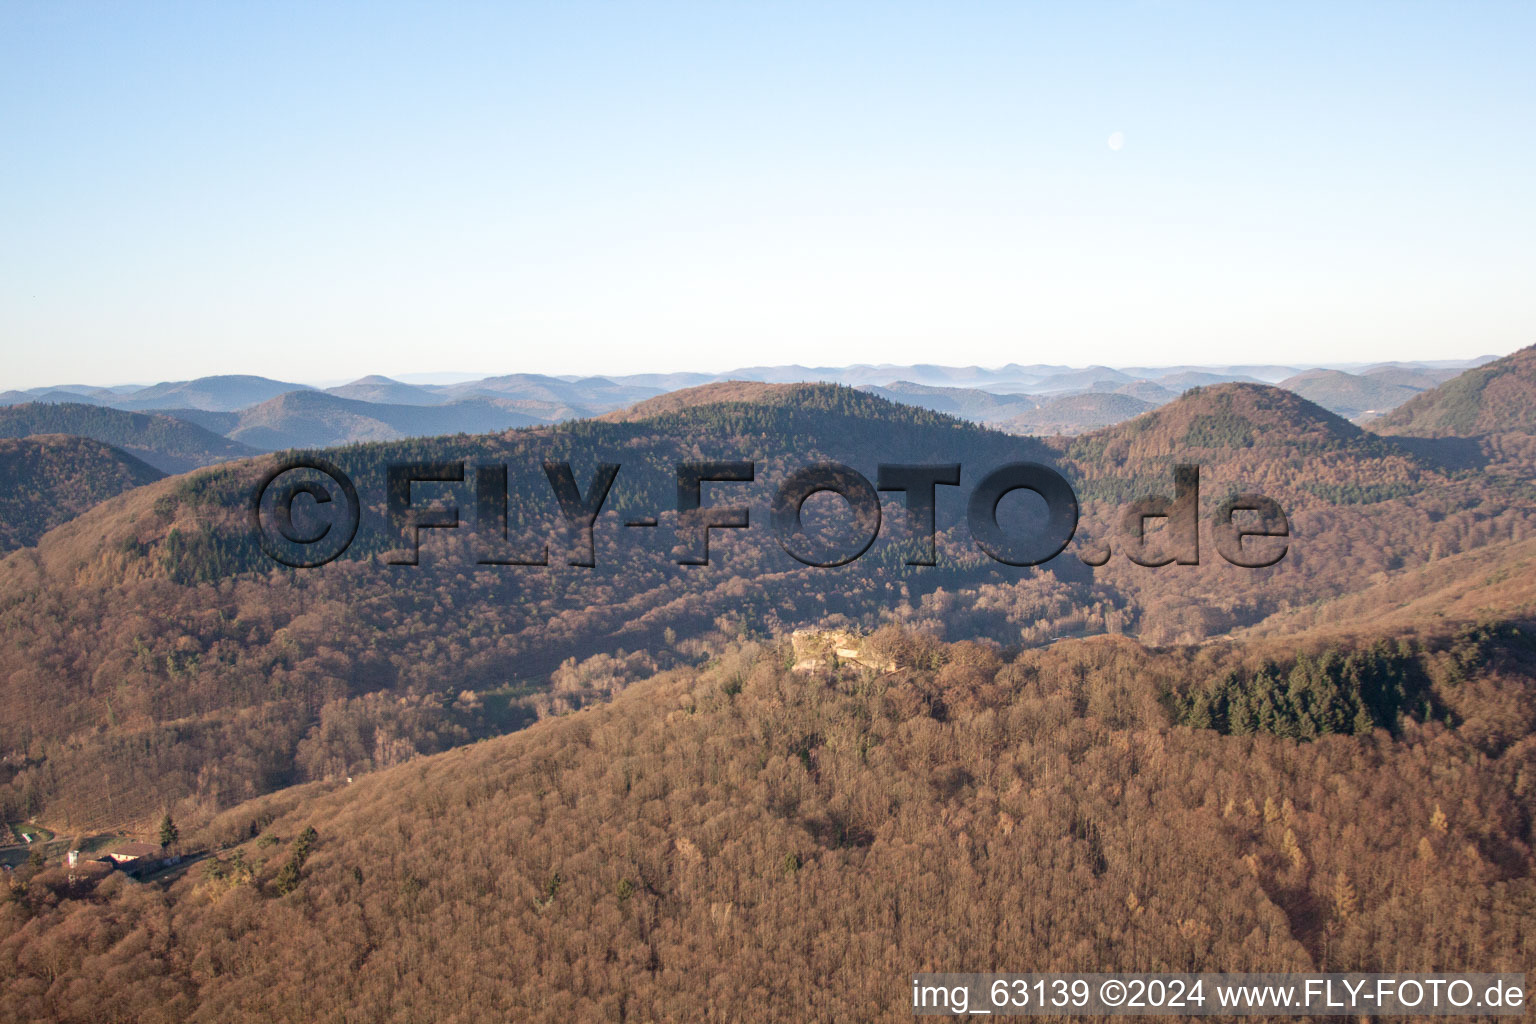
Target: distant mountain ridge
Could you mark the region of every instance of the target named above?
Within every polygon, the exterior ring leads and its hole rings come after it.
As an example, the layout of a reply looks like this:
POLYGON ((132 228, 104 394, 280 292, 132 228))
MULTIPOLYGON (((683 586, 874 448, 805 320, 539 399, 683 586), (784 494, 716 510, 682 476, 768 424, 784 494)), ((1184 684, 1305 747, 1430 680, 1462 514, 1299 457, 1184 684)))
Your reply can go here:
POLYGON ((378 375, 370 375, 345 385, 326 389, 327 394, 347 399, 385 404, 406 405, 433 405, 442 403, 444 398, 429 388, 405 383, 378 375))
MULTIPOLYGON (((724 380, 750 380, 768 383, 820 382, 884 387, 900 381, 927 387, 970 388, 1001 393, 1043 393, 1091 389, 1094 384, 1152 381, 1174 392, 1192 386, 1233 381, 1275 383, 1312 369, 1332 369, 1363 376, 1398 370, 1427 377, 1477 366, 1497 358, 1490 356, 1473 359, 1391 363, 1366 366, 1244 365, 1194 365, 1118 367, 1012 363, 993 368, 931 364, 854 364, 843 366, 747 366, 719 373, 653 373, 568 376, 519 373, 445 383, 409 383, 376 374, 324 390, 339 397, 396 404, 437 404, 478 393, 556 400, 580 406, 610 402, 606 408, 586 408, 587 415, 603 412, 661 393, 724 380)), ((77 384, 57 385, 0 393, 0 405, 38 400, 45 395, 74 395, 74 401, 128 408, 196 408, 213 411, 234 411, 293 390, 316 390, 307 385, 248 375, 224 375, 150 385, 107 387, 77 384)))
POLYGON ((1031 395, 999 394, 972 388, 944 387, 919 384, 908 381, 898 381, 886 386, 866 385, 859 389, 879 395, 892 401, 919 406, 985 424, 999 423, 1039 406, 1042 400, 1031 395))
POLYGON ((234 411, 262 402, 288 392, 313 390, 308 385, 289 383, 252 375, 219 375, 187 381, 160 383, 122 396, 95 395, 102 403, 125 409, 140 410, 188 407, 219 411, 234 411))
MULTIPOLYGON (((137 387, 72 384, 0 393, 0 404, 63 404, 166 413, 253 448, 309 447, 443 433, 488 431, 603 416, 669 394, 703 386, 741 382, 765 384, 829 383, 864 389, 899 402, 1021 432, 1068 435, 1122 421, 1173 399, 1188 388, 1225 383, 1277 383, 1349 419, 1368 422, 1455 373, 1441 361, 1314 369, 1270 364, 1221 366, 1117 367, 1010 363, 1001 367, 871 364, 835 367, 794 365, 745 367, 725 374, 683 373, 570 376, 518 373, 444 383, 411 383, 375 374, 326 389, 250 375, 215 376, 137 387)), ((1461 361, 1467 367, 1486 360, 1461 361)))
POLYGON ((285 393, 238 413, 235 422, 225 433, 234 440, 261 450, 326 447, 349 443, 464 433, 485 434, 542 422, 494 400, 470 398, 433 406, 374 403, 349 399, 322 392, 306 391, 285 393))
POLYGON ((31 403, 0 408, 0 437, 23 437, 40 434, 67 434, 88 438, 119 448, 165 473, 178 473, 214 463, 257 454, 258 450, 219 435, 223 433, 169 415, 140 413, 76 403, 31 403))
POLYGON ((1071 435, 1125 421, 1155 408, 1155 404, 1129 395, 1110 391, 1097 391, 1088 393, 1062 396, 1049 399, 1034 409, 1011 418, 999 425, 1012 433, 1036 435, 1071 435))
MULTIPOLYGON (((1280 386, 1350 419, 1369 418, 1393 409, 1422 392, 1423 387, 1393 382, 1385 374, 1356 375, 1337 370, 1317 369, 1295 375, 1280 382, 1280 386)), ((1401 372, 1393 376, 1401 378, 1401 372)))

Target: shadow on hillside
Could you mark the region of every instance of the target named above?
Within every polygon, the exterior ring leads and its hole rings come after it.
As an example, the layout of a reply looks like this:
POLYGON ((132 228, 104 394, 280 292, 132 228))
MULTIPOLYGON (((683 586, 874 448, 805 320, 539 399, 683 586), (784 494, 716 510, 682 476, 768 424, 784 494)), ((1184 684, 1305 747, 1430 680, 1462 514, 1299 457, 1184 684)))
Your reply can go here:
POLYGON ((1443 437, 1435 438, 1404 436, 1397 436, 1389 439, 1421 461, 1428 463, 1441 470, 1482 470, 1489 464, 1489 456, 1478 438, 1456 437, 1443 437))

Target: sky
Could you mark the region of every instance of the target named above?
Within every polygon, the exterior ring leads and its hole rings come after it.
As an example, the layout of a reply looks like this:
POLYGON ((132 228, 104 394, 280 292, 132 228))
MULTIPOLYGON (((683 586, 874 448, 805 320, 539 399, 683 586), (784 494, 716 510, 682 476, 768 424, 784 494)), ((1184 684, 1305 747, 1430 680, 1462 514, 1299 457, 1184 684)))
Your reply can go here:
POLYGON ((227 372, 334 382, 373 373, 630 373, 789 363, 1303 364, 1476 357, 1536 343, 1536 60, 1536 3, 787 3, 91 3, 0 0, 0 388, 163 381, 227 372))

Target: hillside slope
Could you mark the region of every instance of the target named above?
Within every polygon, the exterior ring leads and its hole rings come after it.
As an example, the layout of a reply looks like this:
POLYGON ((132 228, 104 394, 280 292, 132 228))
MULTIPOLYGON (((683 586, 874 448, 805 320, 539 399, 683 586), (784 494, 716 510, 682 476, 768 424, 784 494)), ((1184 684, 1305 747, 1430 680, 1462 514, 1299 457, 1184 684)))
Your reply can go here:
POLYGON ((783 645, 732 645, 703 667, 639 682, 608 705, 543 722, 517 734, 396 767, 327 792, 310 787, 231 810, 193 840, 216 851, 162 888, 44 871, 25 879, 0 906, 0 1014, 33 1021, 137 1017, 229 1024, 276 1020, 910 1020, 910 974, 1022 964, 1039 971, 1176 971, 1531 970, 1536 904, 1529 811, 1534 777, 1530 731, 1529 672, 1536 664, 1531 637, 1506 631, 1347 651, 1291 652, 1253 664, 1214 649, 1154 653, 1122 640, 1079 641, 1005 660, 987 648, 885 633, 888 650, 926 667, 800 675, 786 671, 783 645), (1293 695, 1345 691, 1395 665, 1424 675, 1420 696, 1454 727, 1401 710, 1370 731, 1308 739, 1175 724, 1212 693, 1290 672, 1293 695))
POLYGON ((169 415, 139 413, 76 403, 29 403, 0 408, 0 437, 23 437, 35 434, 69 434, 89 438, 123 450, 166 473, 179 473, 196 468, 256 454, 256 450, 196 424, 169 415))
POLYGON ((885 386, 865 385, 861 390, 898 402, 914 405, 981 423, 995 424, 1038 406, 1041 400, 1029 395, 1000 394, 969 388, 927 386, 905 381, 898 381, 885 386))
POLYGON ((1496 543, 1369 576, 1357 590, 1303 607, 1280 612, 1236 634, 1240 636, 1281 636, 1300 632, 1346 634, 1411 630, 1425 623, 1468 622, 1499 620, 1536 621, 1536 538, 1527 537, 1496 543))
POLYGON ((139 410, 185 407, 213 411, 232 411, 239 410, 289 392, 311 390, 307 385, 279 381, 252 375, 214 375, 187 381, 163 382, 112 398, 109 403, 120 409, 139 410))
POLYGON ((645 399, 626 408, 609 412, 598 418, 605 422, 636 422, 699 407, 722 403, 781 403, 813 386, 800 383, 769 383, 739 380, 712 383, 686 388, 645 399))
POLYGON ((29 437, 0 439, 0 552, 34 545, 44 533, 91 507, 126 490, 160 479, 164 474, 133 456, 91 439, 64 435, 41 435, 29 437))
POLYGON ((292 391, 241 411, 226 432, 231 439, 264 451, 292 448, 323 448, 340 444, 464 433, 490 433, 542 422, 534 417, 506 407, 493 400, 465 399, 434 405, 403 405, 354 400, 318 391, 292 391))
POLYGON ((848 462, 873 477, 879 461, 970 461, 976 467, 1050 456, 1043 446, 845 389, 811 387, 781 405, 724 404, 693 408, 636 424, 582 422, 495 435, 392 442, 329 451, 361 494, 362 523, 346 556, 322 568, 297 572, 280 567, 259 549, 251 532, 247 502, 268 461, 252 460, 161 482, 50 533, 37 548, 0 563, 0 627, 21 638, 0 651, 0 750, 35 752, 9 783, 0 777, 0 813, 45 806, 76 821, 121 822, 193 794, 215 806, 304 779, 346 774, 505 729, 549 701, 550 677, 569 659, 613 658, 562 699, 581 702, 620 686, 634 674, 627 656, 641 650, 662 664, 693 656, 691 644, 705 634, 771 633, 832 615, 874 618, 882 608, 915 606, 936 591, 1030 578, 1031 585, 988 613, 1014 630, 1048 631, 1075 604, 1062 595, 1088 577, 1081 565, 1027 574, 988 560, 964 540, 958 494, 940 495, 943 565, 923 574, 910 568, 903 515, 856 564, 837 570, 812 570, 784 553, 765 512, 785 473, 824 458, 848 462), (490 546, 499 558, 548 550, 549 566, 481 564, 488 538, 476 532, 475 473, 462 484, 418 487, 423 502, 441 494, 461 510, 462 529, 423 531, 421 565, 392 565, 406 541, 383 507, 387 465, 444 460, 508 466, 508 538, 490 546), (711 503, 749 505, 753 529, 713 531, 707 565, 678 564, 699 554, 698 541, 677 530, 677 462, 703 457, 753 460, 759 473, 752 483, 708 485, 711 503), (622 464, 593 535, 592 568, 566 564, 582 553, 564 528, 542 463, 565 459, 585 492, 598 459, 622 464), (622 525, 645 515, 657 527, 639 532, 622 525), (403 711, 383 696, 408 696, 415 702, 403 711), (495 694, 464 704, 462 692, 495 694))
POLYGON ((1016 434, 1037 435, 1073 435, 1129 420, 1155 407, 1155 403, 1117 392, 1092 392, 1045 399, 1035 408, 1004 420, 999 424, 1000 428, 1016 434))
POLYGON ((1420 393, 1424 388, 1394 382, 1385 375, 1358 375, 1336 370, 1317 369, 1282 380, 1278 386, 1291 391, 1341 416, 1352 420, 1384 414, 1420 393))
MULTIPOLYGON (((1451 460, 1436 446, 1379 437, 1285 390, 1263 385, 1227 384, 1196 390, 1134 420, 1064 441, 1062 458, 1083 503, 1080 548, 1112 552, 1108 562, 1094 571, 1095 584, 1124 597, 1136 614, 1121 625, 1154 642, 1189 642, 1220 635, 1288 609, 1324 601, 1365 587, 1375 575, 1427 564, 1436 558, 1528 535, 1536 526, 1536 489, 1527 483, 1536 464, 1536 446, 1459 446, 1451 460), (1131 502, 1149 495, 1173 496, 1176 465, 1199 466, 1198 564, 1149 568, 1129 560, 1136 547, 1121 516, 1131 502), (1277 502, 1289 522, 1282 560, 1268 569, 1241 569, 1218 554, 1216 527, 1221 501, 1238 493, 1259 493, 1277 502)), ((1175 557, 1157 519, 1142 560, 1175 557)))
MULTIPOLYGON (((350 775, 507 729, 532 715, 605 697, 647 670, 693 660, 725 637, 780 635, 804 624, 901 622, 953 638, 984 637, 1014 648, 1104 631, 1142 636, 1150 643, 1195 642, 1367 586, 1372 576, 1536 531, 1526 459, 1474 478, 1445 471, 1284 391, 1236 384, 1194 393, 1119 428, 1053 443, 1011 436, 842 387, 802 385, 740 391, 757 399, 685 406, 627 422, 582 421, 491 436, 426 439, 347 447, 327 453, 357 484, 363 520, 346 555, 319 570, 278 569, 253 540, 246 502, 267 461, 242 462, 155 484, 92 510, 0 564, 0 627, 18 641, 0 650, 0 750, 32 752, 0 790, 0 811, 46 813, 77 822, 124 823, 180 800, 212 808, 296 782, 350 775), (852 565, 816 570, 789 557, 772 531, 767 509, 787 473, 823 459, 848 463, 872 480, 880 463, 963 463, 962 487, 938 487, 936 566, 916 566, 901 496, 887 493, 879 536, 852 565), (992 467, 1021 460, 1059 464, 1080 495, 1082 516, 1071 547, 1041 570, 1006 566, 981 554, 966 525, 966 494, 992 467), (420 565, 398 565, 406 541, 384 512, 386 466, 444 461, 508 466, 507 528, 479 533, 474 471, 460 484, 418 484, 419 501, 443 500, 458 509, 459 528, 422 530, 420 565), (1172 489, 1172 465, 1189 458, 1202 464, 1202 564, 1153 568, 1132 563, 1118 525, 1123 502, 1172 489), (1292 533, 1285 559, 1268 569, 1241 569, 1216 556, 1208 523, 1225 493, 1258 488, 1283 503, 1292 533), (700 546, 677 528, 677 463, 702 459, 754 461, 754 481, 702 485, 706 504, 746 506, 752 528, 711 532, 709 566, 678 564, 700 546), (562 523, 542 464, 567 459, 584 494, 600 460, 622 465, 593 533, 590 569, 562 523), (526 554, 547 553, 549 566, 490 564, 526 554), (1083 559, 1101 543, 1112 549, 1108 563, 1093 569, 1083 559)), ((836 551, 856 543, 840 500, 806 503, 812 538, 836 551)), ((1028 512, 1013 512, 1009 528, 1029 531, 1028 512)))
POLYGON ((346 399, 396 405, 435 405, 444 403, 447 399, 433 390, 405 383, 379 375, 369 375, 346 384, 326 389, 326 393, 346 399))
POLYGON ((1434 389, 1417 396, 1371 426, 1376 432, 1429 437, 1458 436, 1464 437, 1500 432, 1536 433, 1536 346, 1530 346, 1505 357, 1467 371, 1434 389))

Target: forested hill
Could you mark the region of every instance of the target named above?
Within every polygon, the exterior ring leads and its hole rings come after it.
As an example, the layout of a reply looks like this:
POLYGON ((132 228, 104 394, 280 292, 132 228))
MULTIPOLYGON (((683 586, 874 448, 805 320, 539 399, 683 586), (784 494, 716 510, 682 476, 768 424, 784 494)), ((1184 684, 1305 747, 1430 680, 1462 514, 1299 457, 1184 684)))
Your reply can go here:
POLYGON ((1065 459, 1090 493, 1127 501, 1134 493, 1146 493, 1149 472, 1169 479, 1176 463, 1196 463, 1206 467, 1212 481, 1259 490, 1295 501, 1310 490, 1336 489, 1326 496, 1347 501, 1370 495, 1403 494, 1419 488, 1423 473, 1434 470, 1434 461, 1392 440, 1382 438, 1290 392, 1267 385, 1229 383, 1190 389, 1179 399, 1137 417, 1063 442, 1065 459))
POLYGON ((28 868, 0 896, 0 1015, 20 1020, 172 1019, 223 1024, 277 1020, 464 1020, 909 1020, 912 973, 1025 962, 1038 971, 1414 971, 1533 971, 1536 942, 1530 803, 1536 799, 1530 736, 1531 637, 1494 628, 1344 649, 1150 651, 1128 640, 1080 640, 1006 659, 984 644, 942 645, 891 630, 871 640, 904 665, 883 675, 852 666, 806 675, 788 671, 786 644, 728 644, 704 666, 639 681, 612 702, 503 737, 332 786, 312 786, 234 808, 185 841, 212 854, 163 885, 28 868))
POLYGON ((0 437, 23 437, 35 434, 69 434, 92 439, 121 449, 166 473, 180 473, 195 468, 256 454, 256 450, 199 426, 168 415, 140 413, 76 403, 29 403, 0 407, 0 437))
POLYGON ((163 473, 126 453, 91 439, 64 435, 42 435, 33 437, 0 439, 0 552, 32 545, 48 530, 111 497, 161 478, 163 473))
MULTIPOLYGON (((1274 614, 1313 605, 1392 579, 1394 573, 1418 571, 1446 556, 1528 536, 1536 531, 1536 446, 1511 437, 1497 443, 1445 443, 1375 435, 1289 392, 1262 385, 1231 383, 1192 389, 1177 400, 1126 423, 1066 441, 1061 462, 1084 499, 1084 543, 1126 551, 1123 523, 1117 539, 1114 528, 1127 504, 1149 493, 1172 497, 1175 465, 1199 465, 1201 511, 1199 563, 1150 571, 1118 555, 1095 572, 1095 583, 1132 598, 1140 636, 1156 642, 1187 641, 1223 635, 1274 614), (1284 558, 1271 569, 1237 572, 1212 550, 1214 515, 1225 497, 1256 492, 1277 501, 1287 516, 1289 537, 1284 558)), ((1152 555, 1173 556, 1154 544, 1152 555)))
POLYGON ((354 400, 318 391, 291 391, 232 414, 224 433, 232 439, 264 451, 295 447, 329 447, 348 441, 388 440, 460 433, 484 433, 533 424, 539 421, 492 399, 464 399, 439 405, 395 405, 354 400))
POLYGON ((813 396, 825 390, 828 386, 791 383, 767 383, 751 381, 723 381, 682 389, 644 400, 626 408, 605 414, 598 418, 608 422, 627 422, 652 418, 701 406, 732 403, 794 404, 797 398, 813 396))
MULTIPOLYGON (((0 749, 28 754, 7 761, 0 797, 10 815, 46 814, 83 824, 133 820, 178 800, 212 808, 298 781, 343 776, 508 729, 532 715, 601 698, 655 667, 692 663, 729 637, 776 637, 806 623, 839 622, 869 628, 888 621, 1025 648, 1074 634, 1125 633, 1155 643, 1196 642, 1533 529, 1536 512, 1517 451, 1500 454, 1509 472, 1457 476, 1273 388, 1225 387, 1195 392, 1142 419, 1149 427, 1055 443, 1006 435, 842 387, 796 386, 751 400, 692 405, 625 422, 581 421, 502 433, 349 446, 324 453, 355 481, 364 514, 355 542, 338 561, 311 571, 275 567, 250 536, 247 500, 272 458, 227 464, 150 485, 95 508, 0 563, 0 630, 17 639, 0 650, 0 749), (767 519, 773 491, 790 471, 826 459, 847 463, 873 481, 880 463, 962 463, 962 487, 938 487, 937 567, 914 566, 901 495, 886 493, 879 539, 851 566, 811 569, 783 552, 767 519), (965 497, 992 466, 1021 459, 1059 464, 1084 501, 1077 539, 1044 570, 1002 566, 979 552, 965 525, 965 497), (1204 550, 1200 566, 1142 567, 1125 558, 1117 502, 1172 490, 1172 464, 1184 456, 1202 464, 1204 550), (1261 490, 1282 502, 1293 526, 1289 553, 1272 569, 1239 569, 1214 554, 1208 517, 1230 489, 1261 490), (675 533, 678 461, 752 460, 754 481, 703 484, 705 505, 748 507, 752 528, 711 532, 708 565, 680 565, 675 533), (420 565, 399 565, 404 536, 385 521, 385 468, 394 463, 465 462, 466 482, 416 484, 414 501, 456 506, 460 527, 422 530, 420 565), (591 569, 567 564, 586 553, 562 529, 544 462, 567 460, 584 494, 600 461, 622 465, 595 529, 591 569), (476 466, 507 466, 507 540, 477 538, 476 466), (481 564, 481 558, 539 555, 548 543, 549 566, 481 564), (1110 562, 1093 570, 1079 557, 1101 541, 1113 548, 1110 562)), ((850 544, 842 501, 824 495, 805 506, 813 534, 842 551, 850 544)))
POLYGON ((941 566, 909 567, 904 512, 894 504, 879 541, 854 564, 836 569, 809 569, 781 550, 766 515, 774 490, 790 471, 827 458, 848 463, 873 480, 880 462, 963 462, 974 475, 1007 461, 1051 458, 1045 446, 844 389, 811 387, 783 405, 727 404, 695 408, 636 423, 574 422, 556 427, 347 447, 326 452, 355 482, 364 510, 356 541, 341 559, 315 570, 275 566, 251 537, 247 501, 271 459, 233 463, 160 482, 54 530, 36 547, 0 564, 0 628, 18 640, 0 650, 0 749, 33 752, 0 792, 10 814, 43 809, 81 823, 135 817, 164 802, 193 798, 215 806, 307 778, 345 774, 511 727, 536 710, 523 698, 548 694, 550 675, 568 659, 614 658, 574 678, 562 701, 579 703, 617 688, 643 668, 698 657, 703 633, 771 635, 835 615, 870 624, 897 609, 917 618, 941 614, 957 589, 1025 583, 990 614, 1045 636, 1075 610, 1089 570, 1069 559, 1045 572, 999 565, 975 550, 966 533, 960 488, 940 489, 941 566), (701 459, 754 461, 753 482, 705 484, 707 504, 748 506, 752 528, 712 531, 708 565, 678 565, 703 550, 676 551, 677 464, 701 459), (406 545, 385 519, 385 469, 394 463, 466 462, 465 483, 416 485, 416 501, 449 500, 461 511, 461 529, 423 531, 419 566, 388 564, 406 545), (562 528, 544 461, 568 459, 584 493, 599 461, 621 466, 597 525, 591 569, 567 564, 582 553, 562 528), (508 539, 492 545, 497 558, 548 550, 549 566, 480 564, 474 466, 507 466, 508 539), (621 524, 646 516, 660 522, 637 530, 621 524), (464 692, 497 694, 463 705, 464 692))
POLYGON ((1354 447, 1363 450, 1370 446, 1371 435, 1341 417, 1289 391, 1263 384, 1226 383, 1188 389, 1178 401, 1170 402, 1133 419, 1086 434, 1079 443, 1102 449, 1108 458, 1116 460, 1184 456, 1210 449, 1265 449, 1284 446, 1324 450, 1354 447))
POLYGON ((1523 622, 1536 622, 1536 536, 1522 529, 1520 539, 1499 541, 1419 563, 1391 573, 1371 574, 1359 587, 1332 598, 1282 610, 1247 629, 1236 632, 1237 636, 1282 636, 1304 631, 1344 636, 1415 629, 1425 623, 1474 621, 1491 617, 1523 622))
MULTIPOLYGON (((1054 461, 1057 453, 1038 439, 1012 437, 950 417, 833 385, 763 386, 776 389, 761 400, 678 406, 634 421, 583 420, 487 435, 430 437, 327 449, 324 454, 350 476, 363 500, 362 526, 342 561, 359 562, 399 552, 405 535, 385 520, 386 467, 398 464, 465 463, 467 479, 460 485, 431 485, 422 500, 453 500, 466 527, 452 537, 466 537, 474 523, 473 467, 502 464, 508 468, 509 537, 561 532, 558 507, 542 466, 545 461, 569 461, 577 485, 585 491, 595 467, 604 461, 622 466, 604 507, 605 523, 642 515, 660 517, 662 541, 641 537, 642 546, 664 551, 672 547, 676 500, 676 466, 683 461, 750 461, 757 464, 754 481, 723 485, 715 504, 743 504, 758 510, 762 526, 776 486, 791 471, 826 459, 846 463, 874 482, 880 462, 961 463, 970 482, 1006 461, 1054 461)), ((154 499, 155 517, 102 517, 103 533, 91 529, 61 537, 38 553, 49 565, 86 564, 129 547, 132 573, 166 574, 178 582, 208 581, 249 572, 265 573, 274 565, 250 538, 247 506, 253 486, 274 461, 248 460, 170 481, 154 499)), ((775 547, 766 529, 714 536, 726 551, 737 545, 772 559, 775 547)), ((950 523, 964 518, 952 488, 940 488, 941 509, 950 523)), ((634 534, 611 536, 599 529, 599 542, 626 549, 633 546, 634 534)), ((780 551, 771 566, 783 570, 799 564, 780 551)))
POLYGON ((1467 371, 1434 389, 1417 396, 1373 424, 1372 428, 1383 433, 1428 437, 1457 436, 1465 437, 1506 432, 1536 433, 1536 346, 1531 346, 1479 367, 1467 371))

